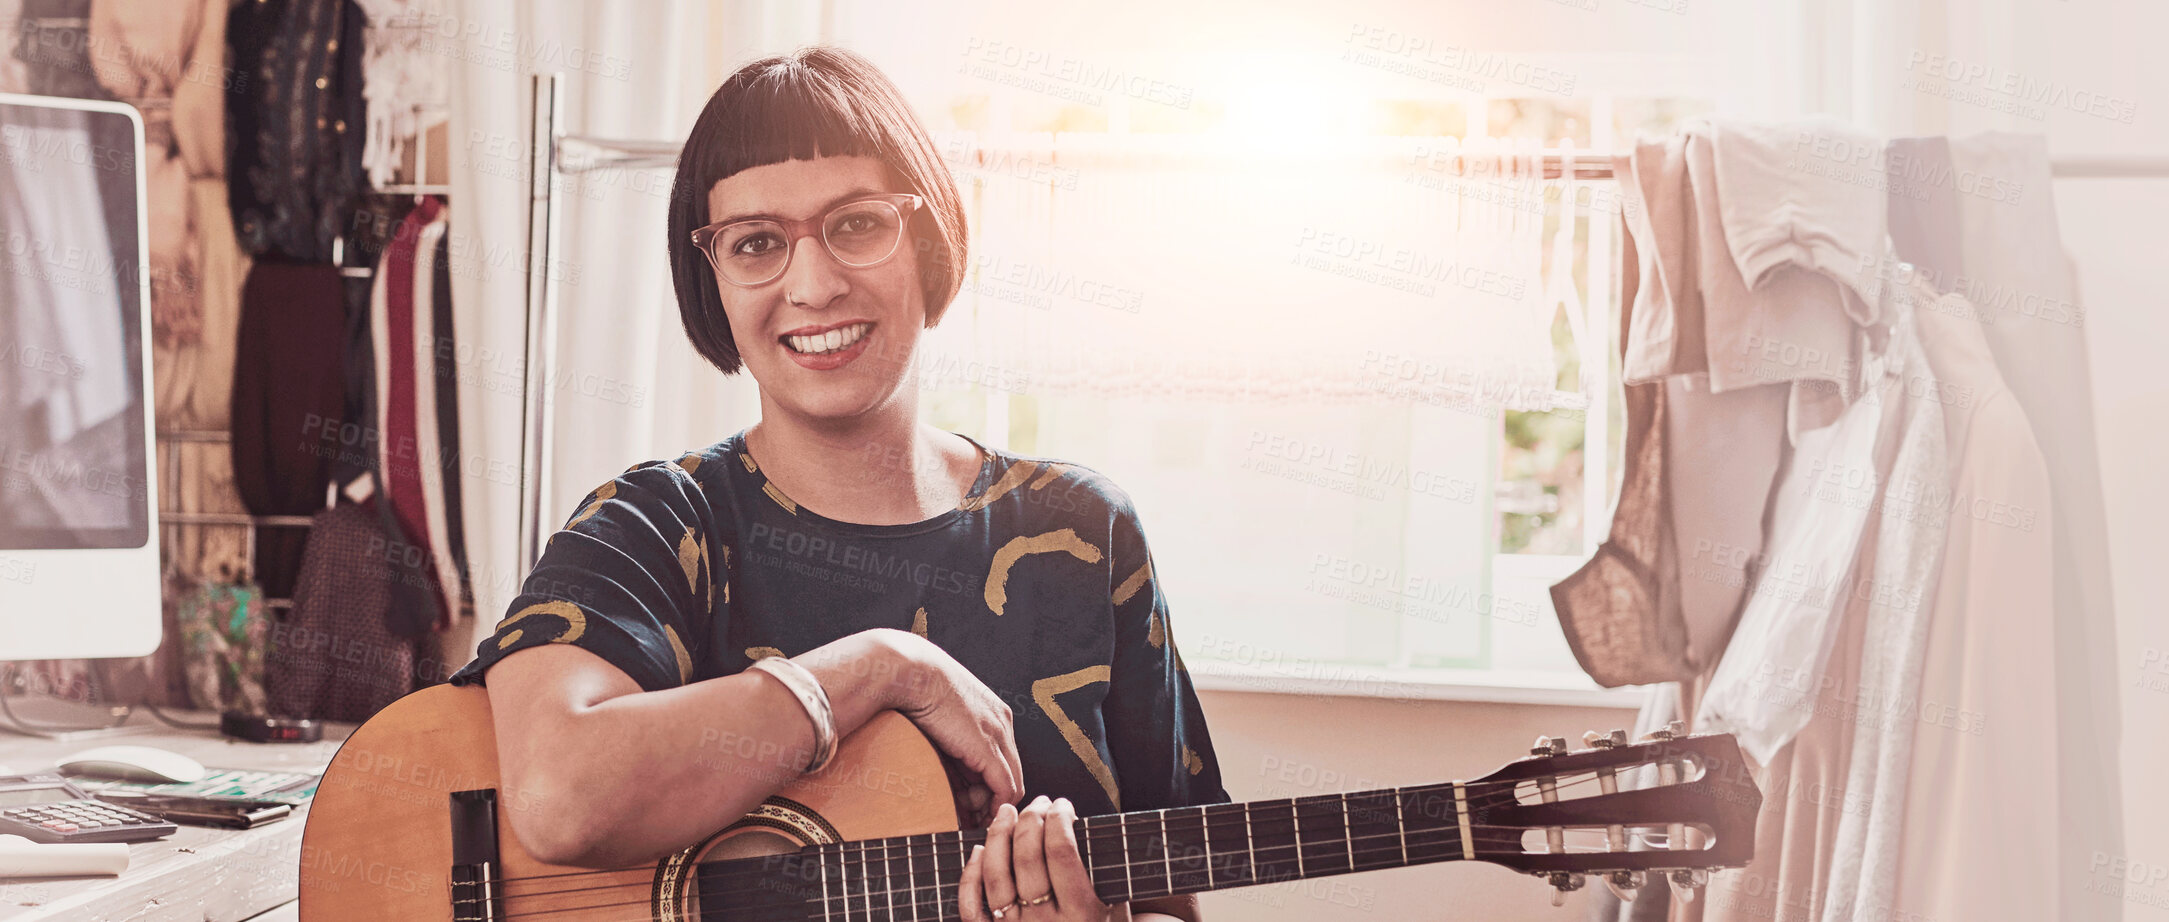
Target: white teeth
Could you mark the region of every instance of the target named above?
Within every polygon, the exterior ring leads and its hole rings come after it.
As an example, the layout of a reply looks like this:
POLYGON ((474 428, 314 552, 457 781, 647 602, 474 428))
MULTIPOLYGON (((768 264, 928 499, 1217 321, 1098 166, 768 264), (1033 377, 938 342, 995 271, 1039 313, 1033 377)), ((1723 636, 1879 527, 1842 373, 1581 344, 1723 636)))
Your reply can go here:
POLYGON ((823 354, 836 351, 854 344, 870 329, 870 324, 862 323, 844 328, 810 336, 787 336, 783 338, 789 348, 802 354, 823 354))

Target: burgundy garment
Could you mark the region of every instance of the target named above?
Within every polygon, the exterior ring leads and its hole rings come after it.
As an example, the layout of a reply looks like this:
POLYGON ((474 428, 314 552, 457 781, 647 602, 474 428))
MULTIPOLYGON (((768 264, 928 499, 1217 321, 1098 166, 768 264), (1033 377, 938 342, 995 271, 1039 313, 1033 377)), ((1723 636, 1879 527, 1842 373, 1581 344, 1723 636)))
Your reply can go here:
MULTIPOLYGON (((323 508, 344 409, 343 310, 339 273, 336 266, 262 260, 253 264, 242 293, 230 418, 235 487, 250 512, 261 515, 309 515, 323 508)), ((308 534, 304 528, 258 526, 255 578, 270 598, 290 597, 308 534)))
POLYGON ((454 389, 440 387, 438 312, 450 309, 436 297, 440 273, 444 270, 442 203, 433 198, 422 201, 407 215, 385 250, 372 303, 381 355, 377 356, 380 483, 394 524, 413 550, 402 555, 426 563, 416 568, 416 576, 427 588, 426 610, 406 613, 400 619, 413 628, 445 629, 459 610, 460 582, 451 548, 458 540, 446 527, 448 515, 445 481, 458 477, 456 445, 441 445, 445 408, 438 402, 454 389), (428 266, 427 274, 419 274, 418 266, 428 266))
POLYGON ((274 645, 265 657, 266 687, 271 712, 279 716, 360 722, 414 688, 415 641, 392 630, 392 619, 399 600, 400 573, 385 557, 384 548, 392 543, 373 504, 342 503, 317 514, 294 596, 294 606, 274 630, 274 645))

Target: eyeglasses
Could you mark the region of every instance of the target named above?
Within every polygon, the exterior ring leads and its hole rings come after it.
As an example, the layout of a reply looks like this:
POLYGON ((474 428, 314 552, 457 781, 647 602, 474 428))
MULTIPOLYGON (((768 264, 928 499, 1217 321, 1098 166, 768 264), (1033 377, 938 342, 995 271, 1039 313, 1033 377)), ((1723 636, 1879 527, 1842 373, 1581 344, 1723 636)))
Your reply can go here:
POLYGON ((759 219, 707 225, 692 232, 692 242, 704 251, 721 279, 739 287, 757 287, 777 279, 787 270, 795 240, 816 233, 835 261, 850 268, 867 268, 884 262, 896 254, 903 236, 906 219, 924 203, 918 194, 901 193, 867 197, 838 205, 819 218, 788 221, 759 219))

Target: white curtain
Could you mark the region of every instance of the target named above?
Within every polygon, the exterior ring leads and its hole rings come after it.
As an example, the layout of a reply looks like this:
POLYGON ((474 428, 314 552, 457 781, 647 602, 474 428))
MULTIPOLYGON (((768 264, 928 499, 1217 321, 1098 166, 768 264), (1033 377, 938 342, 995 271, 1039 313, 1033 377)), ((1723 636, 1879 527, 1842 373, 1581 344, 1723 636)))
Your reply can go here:
MULTIPOLYGON (((705 446, 756 420, 758 403, 750 377, 724 377, 692 352, 681 331, 664 252, 669 170, 589 172, 559 179, 555 199, 565 216, 557 266, 531 269, 527 249, 531 73, 565 73, 562 131, 603 138, 682 140, 705 101, 728 71, 754 55, 817 40, 818 18, 779 4, 659 0, 456 0, 431 34, 452 63, 451 166, 455 311, 459 332, 464 491, 480 636, 495 624, 518 589, 529 561, 517 559, 526 288, 530 271, 553 271, 560 293, 554 400, 553 487, 540 513, 545 531, 556 526, 584 493, 633 464, 705 446)), ((469 656, 473 637, 451 647, 469 656)))
POLYGON ((1458 179, 1440 158, 1417 159, 1391 141, 1289 157, 1244 155, 1186 138, 950 135, 940 141, 970 206, 973 248, 962 294, 930 338, 922 380, 935 387, 974 383, 1041 394, 1250 402, 1418 403, 1548 409, 1556 373, 1543 273, 1543 237, 1552 185, 1538 176, 1535 144, 1468 152, 1488 175, 1458 179))

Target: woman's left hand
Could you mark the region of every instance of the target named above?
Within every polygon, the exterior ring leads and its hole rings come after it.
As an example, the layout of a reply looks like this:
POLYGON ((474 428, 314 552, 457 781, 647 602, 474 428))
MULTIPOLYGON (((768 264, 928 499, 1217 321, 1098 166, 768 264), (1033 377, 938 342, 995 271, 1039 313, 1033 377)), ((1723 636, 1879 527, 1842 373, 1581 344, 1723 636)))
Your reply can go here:
POLYGON ((965 922, 1102 922, 1109 907, 1098 899, 1081 858, 1073 828, 1077 817, 1071 803, 1065 798, 1051 801, 1042 794, 1021 810, 1003 803, 988 828, 985 845, 975 847, 960 877, 959 908, 965 922))

